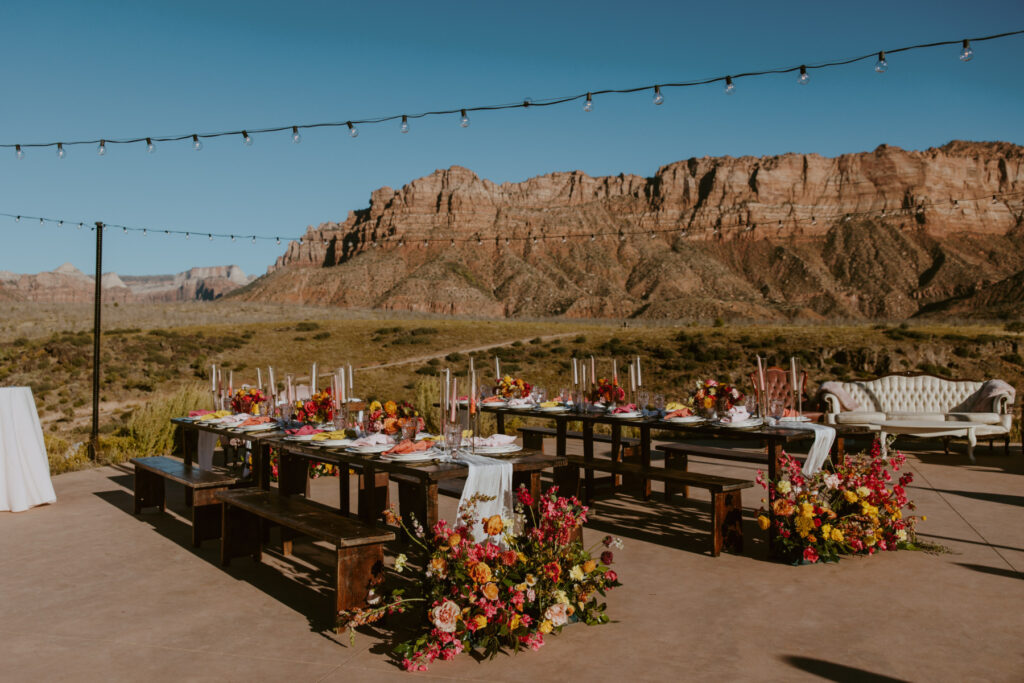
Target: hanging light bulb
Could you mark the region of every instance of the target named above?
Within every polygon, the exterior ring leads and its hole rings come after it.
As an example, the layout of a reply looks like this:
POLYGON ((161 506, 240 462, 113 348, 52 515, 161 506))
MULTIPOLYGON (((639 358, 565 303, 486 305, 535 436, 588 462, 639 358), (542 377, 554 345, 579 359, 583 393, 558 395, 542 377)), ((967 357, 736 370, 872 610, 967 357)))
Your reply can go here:
POLYGON ((142 231, 143 237, 148 236, 148 232, 146 228, 145 227, 142 231))
POLYGON ((591 234, 590 237, 590 241, 592 242, 596 241, 596 236, 593 234, 591 234))
POLYGON ((588 92, 586 96, 586 100, 583 107, 583 111, 588 112, 592 111, 593 108, 592 97, 591 93, 588 92))
POLYGON ((482 246, 482 239, 478 234, 477 238, 477 242, 478 246, 482 246))
POLYGON ((16 144, 15 148, 15 152, 17 160, 22 160, 24 157, 24 153, 22 149, 20 144, 16 144))
POLYGON ((350 137, 354 138, 358 137, 359 133, 357 128, 353 124, 350 120, 346 125, 348 126, 349 132, 350 137))
POLYGON ((532 241, 532 242, 535 246, 538 242, 538 240, 537 236, 533 236, 532 241))
POLYGON ((811 221, 812 225, 816 225, 817 223, 816 217, 812 216, 812 217, 811 221))
POLYGON ((62 227, 64 222, 62 218, 61 220, 58 221, 58 227, 62 227))
POLYGON ((406 115, 402 115, 400 130, 402 134, 409 133, 409 128, 408 119, 406 115))
POLYGON ((203 146, 202 142, 201 142, 196 134, 192 134, 192 147, 194 151, 198 151, 202 150, 203 146))
POLYGON ((281 244, 281 241, 280 237, 276 237, 276 244, 279 245, 281 244))
POLYGON ((973 50, 970 45, 970 41, 966 39, 962 43, 962 48, 959 59, 963 62, 969 62, 973 57, 973 50))
POLYGON ((874 67, 874 70, 879 73, 885 73, 888 67, 885 52, 881 50, 878 54, 878 59, 874 67))
POLYGON ((404 238, 400 238, 398 244, 399 247, 404 247, 404 238))
POLYGON ((235 237, 232 233, 232 235, 230 235, 230 239, 233 243, 235 241, 235 237))
POLYGON ((147 152, 151 154, 155 152, 155 146, 151 139, 152 138, 147 137, 146 139, 147 147, 147 152))
POLYGON ((506 237, 505 240, 505 245, 508 246, 510 245, 510 238, 506 237))
POLYGON ((253 142, 252 138, 244 129, 241 133, 243 139, 243 143, 247 146, 252 146, 253 142))
POLYGON ((653 103, 656 105, 660 105, 664 103, 664 98, 660 90, 660 86, 656 85, 654 88, 654 92, 653 103))
POLYGON ((15 221, 18 222, 20 222, 21 218, 20 214, 15 217, 15 221))
POLYGON ((809 76, 806 70, 806 66, 800 65, 800 71, 798 79, 798 83, 801 85, 806 85, 809 81, 809 76))
POLYGON ((564 235, 561 236, 561 241, 563 244, 567 242, 567 237, 564 235))
POLYGON ((464 128, 468 127, 470 123, 469 118, 465 109, 461 109, 460 127, 464 128))
POLYGON ((101 139, 97 148, 97 152, 99 156, 104 156, 106 152, 106 147, 105 140, 101 139))
POLYGON ((256 236, 252 236, 251 239, 252 244, 255 244, 256 242, 256 236))
POLYGON ((627 236, 623 233, 620 233, 619 238, 620 241, 625 241, 626 237, 627 236))
POLYGON ((213 237, 211 232, 208 236, 209 241, 213 241, 213 237))
POLYGON ((126 234, 128 230, 126 226, 122 226, 123 228, 123 233, 125 233, 126 234))
POLYGON ((44 225, 44 220, 45 219, 41 218, 39 220, 40 225, 44 225))
POLYGON ((428 246, 428 240, 426 239, 424 239, 422 245, 423 248, 427 248, 428 246))
POLYGON ((191 233, 187 232, 185 234, 185 239, 188 240, 190 239, 190 234, 191 233))
POLYGON ((730 95, 734 93, 735 87, 731 76, 727 76, 726 78, 724 91, 726 95, 730 95))
POLYGON ((77 229, 79 230, 83 227, 83 223, 80 222, 77 229))
POLYGON ((59 159, 65 158, 66 154, 62 143, 58 142, 57 145, 57 155, 59 159))

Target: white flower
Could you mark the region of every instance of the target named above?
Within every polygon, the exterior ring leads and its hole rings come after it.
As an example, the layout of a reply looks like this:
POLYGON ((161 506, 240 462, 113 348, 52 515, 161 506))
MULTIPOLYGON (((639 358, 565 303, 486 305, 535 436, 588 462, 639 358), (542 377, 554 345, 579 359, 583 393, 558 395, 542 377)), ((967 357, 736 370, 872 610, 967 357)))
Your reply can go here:
POLYGON ((561 626, 567 623, 568 619, 567 604, 559 602, 548 607, 544 614, 544 618, 550 621, 553 627, 561 626))
POLYGON ((866 498, 870 495, 870 491, 867 487, 861 486, 856 488, 856 492, 859 497, 866 498))
POLYGON ((899 529, 896 533, 896 538, 902 542, 907 540, 908 535, 905 529, 899 529))
POLYGON ((838 488, 840 484, 840 479, 838 475, 834 474, 829 475, 825 476, 824 481, 828 489, 834 490, 838 488))
POLYGON ((434 608, 431 612, 432 621, 436 628, 441 631, 450 633, 455 631, 457 621, 461 613, 457 604, 447 599, 444 603, 434 608))
POLYGON ((404 553, 397 555, 394 567, 396 572, 400 573, 406 568, 408 559, 406 555, 404 553))
POLYGON ((584 580, 584 573, 580 565, 576 565, 571 568, 569 574, 570 578, 574 581, 578 582, 584 580))
POLYGON ((779 493, 784 495, 789 494, 792 488, 789 480, 782 480, 777 483, 776 488, 779 493))
POLYGON ((621 538, 617 537, 612 540, 611 545, 612 546, 619 550, 623 549, 624 544, 621 538))
POLYGON ((554 598, 557 603, 569 605, 569 600, 567 594, 561 590, 557 590, 552 593, 552 597, 554 598))

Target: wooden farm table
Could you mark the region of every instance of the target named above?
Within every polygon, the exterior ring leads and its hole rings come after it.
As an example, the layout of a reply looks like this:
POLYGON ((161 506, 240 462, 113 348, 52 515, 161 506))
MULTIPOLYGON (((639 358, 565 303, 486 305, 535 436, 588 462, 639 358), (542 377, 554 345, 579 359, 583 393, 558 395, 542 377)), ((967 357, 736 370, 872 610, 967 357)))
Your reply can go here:
MULTIPOLYGON (((399 488, 399 503, 403 516, 409 511, 415 512, 417 519, 429 529, 438 521, 438 483, 444 480, 467 477, 468 468, 465 464, 436 462, 421 464, 407 464, 384 461, 375 456, 348 452, 342 449, 319 447, 309 442, 289 441, 279 437, 268 440, 280 452, 279 488, 283 495, 299 494, 304 490, 305 474, 309 459, 337 465, 339 469, 340 509, 347 514, 350 508, 349 481, 349 469, 356 470, 362 475, 357 513, 368 523, 377 520, 387 503, 387 484, 389 479, 396 480, 399 488)), ((566 466, 566 457, 547 455, 538 451, 525 449, 512 456, 499 458, 512 464, 514 487, 525 483, 536 501, 540 493, 540 474, 545 469, 566 466)))
POLYGON ((251 451, 253 455, 252 469, 258 486, 264 489, 269 489, 270 481, 270 442, 282 436, 284 431, 278 430, 270 430, 254 432, 247 432, 199 421, 194 421, 178 418, 172 418, 171 422, 178 425, 182 432, 182 443, 183 455, 186 465, 191 465, 197 453, 197 439, 188 438, 190 432, 197 437, 199 431, 204 431, 231 439, 238 439, 248 441, 252 444, 251 451))

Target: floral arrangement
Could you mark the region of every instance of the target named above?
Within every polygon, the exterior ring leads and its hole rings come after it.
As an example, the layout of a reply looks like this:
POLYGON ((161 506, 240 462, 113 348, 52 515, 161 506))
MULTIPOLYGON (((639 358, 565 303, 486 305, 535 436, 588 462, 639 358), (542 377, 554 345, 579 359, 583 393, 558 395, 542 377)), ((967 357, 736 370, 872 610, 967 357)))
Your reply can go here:
POLYGON ((513 378, 508 375, 504 375, 498 382, 495 388, 495 395, 505 398, 524 398, 530 396, 533 386, 520 378, 513 378))
POLYGON ((296 400, 295 405, 295 419, 307 424, 322 424, 334 420, 334 405, 330 388, 326 388, 314 394, 307 400, 296 400))
POLYGON ((400 433, 408 424, 415 424, 416 431, 422 431, 425 426, 425 422, 413 405, 407 402, 397 403, 393 401, 387 401, 383 403, 374 399, 368 407, 368 431, 373 433, 382 432, 389 435, 400 433))
POLYGON ((724 409, 728 410, 744 399, 744 394, 735 387, 721 383, 713 379, 709 379, 702 381, 697 381, 697 387, 691 396, 694 407, 709 410, 720 406, 720 401, 724 400, 724 409))
POLYGON ((775 551, 784 560, 794 562, 838 561, 840 554, 865 554, 914 547, 917 516, 904 516, 903 509, 914 510, 914 505, 907 497, 905 488, 913 479, 911 472, 902 473, 893 484, 893 472, 898 472, 907 458, 900 452, 890 455, 887 462, 882 456, 877 441, 870 454, 845 457, 832 473, 820 472, 809 476, 802 473, 800 464, 788 454, 780 456, 781 473, 776 481, 766 481, 760 471, 756 481, 769 492, 768 503, 774 518, 764 509, 759 511, 758 523, 763 530, 773 527, 776 534, 775 551))
POLYGON ((259 406, 266 401, 266 397, 260 389, 250 387, 240 389, 231 397, 231 404, 232 410, 236 413, 252 414, 256 415, 259 414, 259 406))
MULTIPOLYGON (((615 571, 610 568, 614 558, 611 546, 622 548, 621 540, 608 536, 592 550, 584 549, 577 533, 588 512, 575 497, 559 497, 555 486, 539 498, 537 513, 532 512, 534 500, 524 486, 517 491, 516 515, 521 520, 529 507, 533 526, 517 534, 512 520, 495 517, 476 519, 476 502, 490 499, 478 494, 464 510, 459 525, 452 529, 443 519, 428 533, 413 519, 414 532, 406 531, 423 554, 423 569, 415 571, 404 554, 397 557, 394 571, 418 574, 412 584, 421 588, 423 595, 407 598, 401 588, 393 591, 389 600, 377 595, 378 605, 341 614, 338 627, 350 629, 379 620, 386 614, 405 611, 418 602, 424 622, 419 635, 394 647, 406 670, 424 670, 436 659, 449 660, 465 650, 477 650, 490 658, 505 650, 540 649, 546 636, 559 633, 567 623, 579 621, 590 625, 607 623, 606 606, 600 599, 608 590, 621 585, 615 571), (487 536, 477 542, 471 530, 478 520, 487 536), (591 552, 603 545, 604 549, 596 559, 591 552)), ((388 510, 389 523, 401 523, 398 517, 388 510)))
POLYGON ((595 402, 614 403, 618 403, 625 400, 625 390, 619 386, 617 379, 609 380, 602 378, 597 381, 595 386, 590 393, 590 400, 595 402))

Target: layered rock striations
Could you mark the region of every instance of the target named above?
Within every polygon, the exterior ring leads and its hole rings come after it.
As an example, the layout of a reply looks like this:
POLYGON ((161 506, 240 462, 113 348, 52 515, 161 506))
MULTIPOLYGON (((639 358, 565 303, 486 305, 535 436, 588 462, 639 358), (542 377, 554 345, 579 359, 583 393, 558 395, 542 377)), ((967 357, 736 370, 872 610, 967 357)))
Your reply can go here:
POLYGON ((345 221, 309 227, 301 243, 293 242, 264 276, 237 296, 358 307, 496 316, 644 317, 661 318, 904 318, 956 306, 962 312, 1002 314, 1018 305, 1024 258, 1019 248, 1024 192, 1024 148, 1010 144, 954 141, 940 148, 909 152, 888 146, 835 158, 798 154, 764 157, 689 159, 664 166, 651 178, 629 175, 593 178, 581 172, 548 174, 518 183, 495 184, 460 166, 441 170, 396 190, 386 187, 373 191, 368 208, 350 212, 345 221))

